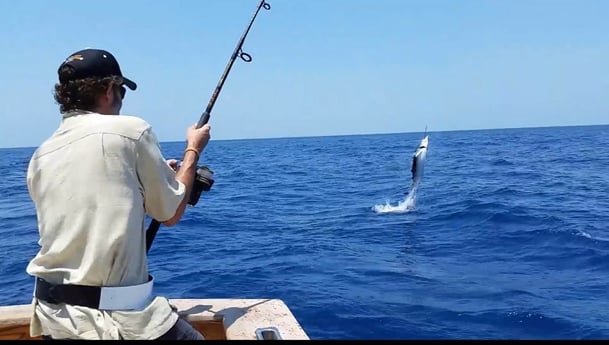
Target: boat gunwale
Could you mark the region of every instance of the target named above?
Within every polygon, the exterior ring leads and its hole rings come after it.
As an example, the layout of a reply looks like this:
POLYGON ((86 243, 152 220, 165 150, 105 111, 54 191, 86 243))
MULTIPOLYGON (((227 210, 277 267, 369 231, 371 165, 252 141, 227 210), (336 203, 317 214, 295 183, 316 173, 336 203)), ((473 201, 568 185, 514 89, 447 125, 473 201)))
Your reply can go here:
MULTIPOLYGON (((283 340, 310 340, 303 329, 285 303, 279 299, 233 299, 229 298, 219 299, 178 298, 169 300, 170 304, 175 308, 180 316, 190 322, 222 322, 225 330, 227 340, 256 340, 256 329, 274 327, 278 329, 283 340)), ((29 325, 32 311, 32 304, 20 304, 16 305, 0 306, 0 331, 6 328, 29 325)))

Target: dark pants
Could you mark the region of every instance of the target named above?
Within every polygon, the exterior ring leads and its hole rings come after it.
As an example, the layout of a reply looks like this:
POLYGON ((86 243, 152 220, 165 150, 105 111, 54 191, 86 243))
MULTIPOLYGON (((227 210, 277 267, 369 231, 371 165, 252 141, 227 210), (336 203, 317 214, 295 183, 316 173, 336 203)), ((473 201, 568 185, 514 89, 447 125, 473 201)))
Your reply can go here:
MULTIPOLYGON (((174 326, 170 330, 160 337, 154 340, 204 340, 203 335, 198 332, 193 326, 183 319, 180 318, 174 326)), ((66 339, 54 339, 51 337, 43 334, 42 339, 45 340, 68 340, 66 339)))
POLYGON ((204 340, 203 335, 198 332, 192 325, 183 319, 179 318, 176 324, 167 332, 155 340, 204 340))

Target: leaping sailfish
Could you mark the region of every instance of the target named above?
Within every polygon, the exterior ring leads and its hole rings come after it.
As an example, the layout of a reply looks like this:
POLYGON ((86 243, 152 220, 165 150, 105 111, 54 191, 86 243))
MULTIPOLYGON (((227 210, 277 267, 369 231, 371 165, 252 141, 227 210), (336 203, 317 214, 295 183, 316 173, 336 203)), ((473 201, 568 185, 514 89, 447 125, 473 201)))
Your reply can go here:
POLYGON ((419 183, 423 175, 426 158, 427 151, 428 147, 428 141, 427 128, 423 137, 413 155, 412 160, 411 172, 412 174, 412 187, 416 187, 419 183))

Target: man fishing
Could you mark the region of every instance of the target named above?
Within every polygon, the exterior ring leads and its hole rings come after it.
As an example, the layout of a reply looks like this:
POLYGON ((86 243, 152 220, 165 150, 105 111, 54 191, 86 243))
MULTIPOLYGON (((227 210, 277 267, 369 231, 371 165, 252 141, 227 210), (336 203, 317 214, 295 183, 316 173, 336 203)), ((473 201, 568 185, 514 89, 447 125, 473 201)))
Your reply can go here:
POLYGON ((186 145, 181 166, 171 165, 162 155, 157 137, 148 123, 139 117, 119 115, 126 89, 136 90, 137 84, 123 75, 116 59, 110 52, 99 49, 85 49, 72 54, 58 67, 58 82, 55 86, 54 96, 63 117, 58 129, 37 148, 30 160, 27 173, 28 190, 36 208, 40 240, 40 250, 27 266, 27 273, 35 277, 35 289, 30 334, 44 339, 139 340, 200 340, 204 337, 177 314, 165 297, 151 295, 153 279, 148 272, 144 222, 146 214, 167 226, 174 226, 183 216, 192 188, 199 156, 210 140, 210 125, 188 127, 186 131, 186 145))

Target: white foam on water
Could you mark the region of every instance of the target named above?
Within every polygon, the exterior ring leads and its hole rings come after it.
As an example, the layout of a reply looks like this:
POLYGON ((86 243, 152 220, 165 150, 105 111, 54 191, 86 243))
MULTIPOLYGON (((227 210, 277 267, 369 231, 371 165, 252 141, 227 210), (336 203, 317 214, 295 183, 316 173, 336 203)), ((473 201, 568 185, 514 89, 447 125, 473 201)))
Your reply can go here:
POLYGON ((415 209, 416 199, 416 185, 410 191, 404 200, 399 201, 395 206, 388 202, 385 204, 378 204, 373 207, 373 211, 378 214, 391 213, 404 213, 409 212, 415 209))
POLYGON ((593 236, 590 234, 582 230, 580 230, 578 234, 589 239, 601 241, 607 242, 608 240, 609 242, 609 238, 593 236))

